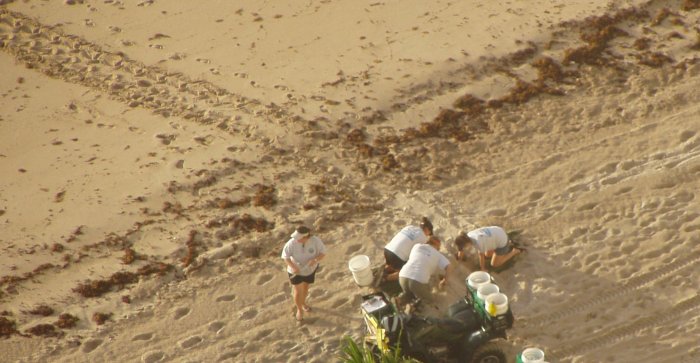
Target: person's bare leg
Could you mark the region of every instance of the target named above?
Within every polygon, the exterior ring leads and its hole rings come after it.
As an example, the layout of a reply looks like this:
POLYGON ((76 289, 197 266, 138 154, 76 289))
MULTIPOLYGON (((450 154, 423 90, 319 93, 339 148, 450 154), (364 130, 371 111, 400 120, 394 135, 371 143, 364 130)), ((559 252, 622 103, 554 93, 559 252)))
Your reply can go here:
POLYGON ((310 308, 306 302, 308 296, 310 285, 311 284, 306 283, 302 283, 302 285, 304 285, 303 289, 304 289, 303 293, 303 297, 302 306, 303 310, 307 312, 310 311, 310 308))
POLYGON ((294 301, 296 308, 296 319, 300 322, 303 318, 303 307, 305 303, 306 296, 305 296, 308 290, 304 285, 308 286, 309 285, 303 282, 293 286, 293 295, 294 301))
POLYGON ((522 252, 523 251, 517 248, 513 248, 508 254, 499 256, 500 255, 495 254, 492 256, 491 265, 493 267, 499 267, 518 254, 522 252))

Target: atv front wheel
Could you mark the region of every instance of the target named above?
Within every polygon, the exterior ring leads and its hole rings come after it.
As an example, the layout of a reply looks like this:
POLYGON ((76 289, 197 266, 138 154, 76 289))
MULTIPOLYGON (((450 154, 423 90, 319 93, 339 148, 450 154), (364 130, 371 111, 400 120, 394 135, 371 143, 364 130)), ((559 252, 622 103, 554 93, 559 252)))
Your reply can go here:
POLYGON ((492 343, 487 343, 478 348, 475 353, 470 363, 507 363, 506 355, 502 349, 497 346, 499 345, 492 343))

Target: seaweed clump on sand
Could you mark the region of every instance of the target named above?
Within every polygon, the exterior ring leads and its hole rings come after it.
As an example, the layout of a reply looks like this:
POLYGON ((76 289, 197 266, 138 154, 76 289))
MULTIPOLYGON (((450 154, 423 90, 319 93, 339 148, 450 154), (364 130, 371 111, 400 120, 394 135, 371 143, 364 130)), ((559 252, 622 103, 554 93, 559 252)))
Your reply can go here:
POLYGON ((56 326, 63 329, 71 328, 75 327, 77 323, 79 320, 78 318, 72 315, 67 313, 62 313, 64 314, 60 314, 57 321, 53 323, 56 326))
POLYGON ((15 334, 22 335, 16 328, 16 322, 7 318, 4 316, 0 316, 0 338, 9 338, 10 336, 15 334))
POLYGON ((35 336, 50 337, 59 337, 63 335, 63 332, 58 329, 55 325, 49 324, 39 324, 27 330, 28 333, 35 336))
POLYGON ((86 280, 85 282, 79 283, 77 287, 73 288, 73 291, 87 298, 101 296, 111 291, 114 286, 121 288, 127 285, 132 284, 138 281, 140 276, 147 276, 153 274, 163 275, 172 269, 172 265, 159 262, 152 262, 147 265, 140 267, 136 273, 122 271, 114 273, 108 279, 100 280, 86 280))
POLYGON ((700 0, 684 0, 684 2, 682 6, 682 9, 685 11, 689 11, 693 10, 700 9, 700 0))
POLYGON ((463 128, 462 122, 466 117, 466 112, 449 109, 443 109, 432 121, 421 123, 418 128, 408 128, 404 133, 401 139, 405 142, 421 138, 438 137, 455 139, 459 141, 465 141, 473 137, 464 126, 463 128))
POLYGON ((577 75, 577 72, 573 71, 566 71, 553 59, 549 57, 541 57, 531 63, 532 67, 538 70, 538 77, 535 83, 543 84, 548 81, 552 81, 556 83, 567 83, 567 78, 572 77, 577 75))
POLYGON ((215 203, 218 208, 223 209, 229 209, 242 206, 246 206, 250 204, 251 200, 251 198, 247 196, 245 196, 238 200, 233 201, 233 200, 227 198, 219 199, 215 200, 215 203))
POLYGON ((188 239, 185 244, 187 249, 187 254, 183 257, 181 261, 184 267, 188 267, 195 260, 197 256, 197 248, 198 244, 196 240, 197 232, 196 230, 191 230, 189 233, 188 239))
POLYGON ((662 66, 667 63, 673 63, 674 61, 672 58, 660 52, 645 52, 635 56, 639 59, 639 63, 653 68, 658 68, 662 66))
POLYGON ((360 129, 353 129, 347 134, 346 139, 349 143, 356 144, 364 142, 366 140, 366 136, 364 132, 360 129))
POLYGON ((634 19, 643 19, 649 17, 649 13, 645 10, 640 10, 636 8, 629 8, 618 12, 613 15, 605 15, 597 17, 589 17, 585 19, 578 25, 581 29, 581 37, 587 44, 578 48, 566 49, 562 62, 563 64, 568 65, 572 63, 603 66, 612 63, 603 56, 611 40, 620 36, 626 36, 629 34, 615 25, 625 20, 634 19))
POLYGON ((93 314, 92 319, 97 325, 103 325, 107 320, 111 319, 111 318, 113 314, 111 313, 103 313, 97 312, 93 314))
POLYGON ((265 232, 274 228, 274 222, 270 222, 263 218, 256 218, 247 213, 240 216, 236 215, 223 218, 219 218, 208 221, 205 225, 208 228, 214 228, 228 226, 228 228, 222 229, 216 232, 216 237, 221 240, 228 240, 253 231, 258 232, 265 232))
POLYGON ((470 94, 466 94, 453 102, 453 106, 459 109, 464 112, 467 116, 474 117, 480 115, 484 110, 486 103, 481 99, 470 94))
POLYGON ((33 315, 48 316, 52 315, 55 311, 50 307, 44 304, 41 304, 33 309, 28 311, 28 313, 33 315))
POLYGON ((128 247, 124 249, 124 254, 121 259, 123 264, 128 265, 130 264, 137 259, 137 254, 132 248, 128 247))
POLYGON ((276 200, 274 196, 275 191, 275 187, 267 185, 257 184, 255 194, 253 198, 253 206, 261 206, 268 210, 276 204, 276 200))

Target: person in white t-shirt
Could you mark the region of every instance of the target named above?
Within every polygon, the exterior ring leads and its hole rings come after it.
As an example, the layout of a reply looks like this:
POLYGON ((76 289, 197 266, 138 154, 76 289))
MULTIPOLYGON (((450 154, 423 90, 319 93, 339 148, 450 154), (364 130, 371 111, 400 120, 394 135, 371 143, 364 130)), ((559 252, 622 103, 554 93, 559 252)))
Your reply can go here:
POLYGON ((398 280, 398 273, 407 261, 411 250, 414 245, 427 242, 428 238, 433 235, 433 225, 426 217, 422 217, 420 226, 409 225, 405 227, 395 235, 389 243, 384 247, 384 254, 386 262, 385 269, 385 280, 390 281, 394 281, 398 280))
POLYGON ((441 242, 437 237, 431 236, 427 243, 414 245, 411 251, 407 262, 401 269, 399 273, 399 282, 403 292, 401 295, 400 300, 405 303, 410 303, 414 301, 418 298, 422 301, 429 301, 431 298, 431 288, 429 283, 432 276, 439 272, 444 272, 444 276, 439 283, 440 288, 444 287, 449 273, 450 262, 439 250, 441 246, 441 242))
POLYGON ((496 268, 501 266, 515 256, 523 251, 519 248, 515 248, 509 240, 507 233, 503 228, 496 226, 489 226, 476 229, 462 234, 455 239, 455 244, 457 247, 457 260, 465 260, 464 249, 467 245, 473 245, 479 255, 479 263, 481 271, 488 271, 488 263, 490 259, 490 267, 496 268))
POLYGON ((296 320, 300 322, 303 320, 303 313, 311 311, 311 307, 306 302, 310 284, 314 283, 315 279, 315 275, 319 265, 319 261, 325 257, 325 246, 319 238, 311 235, 309 228, 300 225, 294 232, 284 246, 281 256, 286 262, 288 275, 293 288, 293 300, 296 307, 296 320))

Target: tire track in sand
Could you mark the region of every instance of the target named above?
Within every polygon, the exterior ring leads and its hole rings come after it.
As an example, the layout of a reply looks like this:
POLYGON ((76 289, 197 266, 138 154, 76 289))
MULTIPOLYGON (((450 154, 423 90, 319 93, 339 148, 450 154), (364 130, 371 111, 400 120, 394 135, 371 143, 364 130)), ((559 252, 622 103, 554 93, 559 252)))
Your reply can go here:
MULTIPOLYGON (((668 264, 656 270, 631 278, 625 284, 614 289, 596 293, 594 298, 584 300, 571 304, 567 302, 566 306, 556 311, 538 316, 528 317, 521 322, 525 329, 534 329, 541 328, 561 319, 574 315, 585 313, 587 309, 599 306, 607 302, 619 300, 622 297, 630 294, 649 284, 659 280, 673 273, 695 266, 700 260, 700 252, 696 252, 683 257, 674 264, 668 264)), ((591 294, 587 291, 586 296, 591 294)))
POLYGON ((669 308, 655 312, 650 316, 638 319, 628 324, 624 324, 609 331, 609 332, 587 339, 572 340, 562 345, 562 349, 557 349, 548 354, 555 361, 561 361, 577 354, 583 353, 602 346, 613 344, 629 337, 644 329, 652 327, 668 322, 681 316, 692 310, 700 308, 700 295, 696 295, 681 302, 669 308))
POLYGON ((235 118, 231 114, 238 112, 282 118, 291 116, 274 104, 262 105, 260 101, 244 97, 202 80, 193 80, 178 72, 170 72, 130 59, 122 52, 111 52, 78 36, 65 34, 56 26, 45 25, 22 14, 0 8, 0 47, 11 54, 28 68, 35 69, 49 76, 102 91, 131 107, 143 107, 165 117, 176 116, 207 124, 215 123, 222 128, 235 118))

